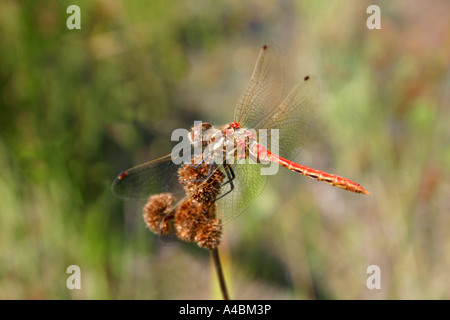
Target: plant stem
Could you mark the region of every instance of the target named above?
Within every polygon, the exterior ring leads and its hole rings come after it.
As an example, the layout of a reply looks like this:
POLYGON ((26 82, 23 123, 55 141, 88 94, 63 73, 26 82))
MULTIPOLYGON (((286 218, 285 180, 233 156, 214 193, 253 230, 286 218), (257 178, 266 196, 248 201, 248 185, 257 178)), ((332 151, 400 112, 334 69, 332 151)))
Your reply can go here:
POLYGON ((221 264, 219 255, 218 248, 216 248, 210 250, 211 256, 214 262, 215 267, 220 286, 221 291, 223 299, 224 300, 229 300, 229 297, 227 289, 223 272, 221 264))

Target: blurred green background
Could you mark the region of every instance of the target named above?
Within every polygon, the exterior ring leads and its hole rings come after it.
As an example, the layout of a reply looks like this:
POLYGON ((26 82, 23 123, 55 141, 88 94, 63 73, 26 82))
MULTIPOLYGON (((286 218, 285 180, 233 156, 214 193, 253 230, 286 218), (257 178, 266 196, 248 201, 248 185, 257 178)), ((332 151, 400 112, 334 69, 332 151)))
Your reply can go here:
POLYGON ((297 160, 306 165, 350 178, 371 191, 369 196, 353 194, 281 169, 245 214, 225 225, 221 253, 231 297, 241 299, 450 299, 450 107, 450 3, 446 1, 375 1, 381 8, 381 30, 369 30, 366 25, 368 1, 188 1, 136 0, 24 1, 0 0, 0 299, 221 299, 209 253, 193 244, 166 245, 144 227, 140 204, 121 201, 112 195, 109 188, 115 176, 130 166, 167 154, 171 149, 170 135, 175 128, 189 128, 196 119, 220 124, 232 121, 234 107, 249 80, 260 46, 266 42, 277 43, 284 59, 286 90, 307 74, 316 74, 321 84, 320 102, 303 152, 297 160), (81 267, 82 290, 68 290, 66 268, 73 264, 81 267), (67 9, 72 3, 81 6, 81 30, 66 29, 67 9), (369 290, 366 285, 368 265, 381 267, 381 290, 369 290))

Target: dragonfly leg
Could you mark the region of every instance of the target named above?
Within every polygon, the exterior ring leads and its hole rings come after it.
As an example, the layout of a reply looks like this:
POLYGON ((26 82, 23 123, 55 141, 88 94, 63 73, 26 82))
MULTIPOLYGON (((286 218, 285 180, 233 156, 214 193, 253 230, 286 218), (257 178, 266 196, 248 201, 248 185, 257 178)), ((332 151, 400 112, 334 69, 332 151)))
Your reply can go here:
POLYGON ((216 201, 222 198, 227 195, 234 190, 234 185, 232 181, 235 179, 235 175, 231 167, 225 165, 225 169, 224 170, 227 176, 228 181, 224 183, 223 182, 222 187, 228 183, 230 184, 230 190, 229 190, 225 193, 219 197, 214 200, 215 201, 216 201))
POLYGON ((230 182, 230 190, 229 190, 225 193, 219 197, 213 200, 212 202, 204 212, 205 213, 207 213, 215 201, 216 201, 227 195, 234 190, 234 185, 232 181, 233 180, 235 179, 235 175, 231 167, 225 165, 225 169, 224 170, 227 176, 228 179, 229 180, 221 185, 222 186, 223 186, 230 182))
POLYGON ((232 180, 236 179, 235 178, 235 175, 233 170, 232 170, 230 166, 229 168, 225 168, 225 172, 227 175, 228 180, 220 186, 224 186, 229 183, 230 183, 231 189, 232 191, 234 188, 234 184, 233 186, 232 180))

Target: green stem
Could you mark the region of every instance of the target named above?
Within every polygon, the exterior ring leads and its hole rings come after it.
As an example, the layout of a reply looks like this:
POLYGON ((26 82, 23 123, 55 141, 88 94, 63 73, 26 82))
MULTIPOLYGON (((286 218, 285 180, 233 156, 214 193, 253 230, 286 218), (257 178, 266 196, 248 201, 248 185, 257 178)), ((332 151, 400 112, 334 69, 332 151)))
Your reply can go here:
POLYGON ((217 248, 210 250, 212 259, 213 259, 218 279, 223 299, 224 300, 229 300, 229 297, 227 289, 223 272, 220 260, 219 253, 217 248))

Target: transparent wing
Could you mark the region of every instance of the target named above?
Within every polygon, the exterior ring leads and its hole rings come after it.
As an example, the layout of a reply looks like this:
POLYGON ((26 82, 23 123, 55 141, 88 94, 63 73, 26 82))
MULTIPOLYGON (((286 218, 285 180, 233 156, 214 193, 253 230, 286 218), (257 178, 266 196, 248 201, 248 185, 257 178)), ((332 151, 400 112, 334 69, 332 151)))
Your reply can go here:
POLYGON ((289 94, 270 114, 266 115, 256 127, 256 129, 267 129, 267 145, 270 150, 274 152, 277 147, 279 150, 278 154, 282 157, 291 159, 297 155, 303 147, 309 128, 313 116, 318 102, 318 93, 319 91, 317 78, 312 76, 306 76, 302 83, 298 84, 289 94), (279 139, 275 139, 270 129, 278 129, 279 139))
MULTIPOLYGON (((265 187, 267 180, 267 176, 260 174, 261 164, 248 164, 234 164, 230 166, 235 174, 235 178, 232 181, 234 188, 232 192, 221 198, 216 202, 217 208, 217 217, 224 223, 228 222, 232 219, 238 216, 255 200, 265 187)), ((230 182, 221 187, 219 197, 230 191, 230 182)))
POLYGON ((178 181, 178 176, 177 174, 179 165, 174 164, 171 158, 171 154, 159 159, 142 164, 129 169, 117 176, 112 185, 112 192, 118 197, 124 199, 147 199, 152 194, 167 192, 178 193, 183 190, 178 181))
POLYGON ((276 108, 280 101, 282 96, 283 87, 282 76, 282 68, 277 50, 272 46, 264 45, 260 51, 251 79, 250 83, 247 88, 243 93, 235 109, 234 120, 244 127, 253 128, 275 108, 276 108))

